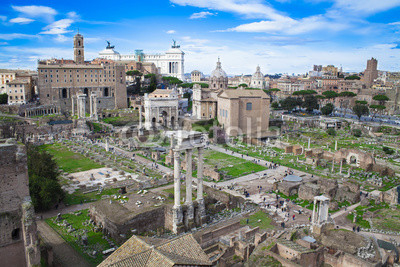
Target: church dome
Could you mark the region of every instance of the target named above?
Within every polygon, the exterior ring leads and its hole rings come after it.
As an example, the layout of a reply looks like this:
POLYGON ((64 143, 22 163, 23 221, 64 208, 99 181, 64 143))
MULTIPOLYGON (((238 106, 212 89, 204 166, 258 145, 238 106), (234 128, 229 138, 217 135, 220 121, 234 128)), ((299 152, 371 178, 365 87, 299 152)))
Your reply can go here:
POLYGON ((258 65, 256 71, 252 76, 252 79, 255 80, 263 80, 264 78, 264 76, 262 72, 261 74, 260 68, 258 65))
POLYGON ((211 74, 211 78, 227 78, 227 75, 223 69, 222 70, 220 59, 219 61, 219 57, 218 59, 217 66, 215 70, 213 70, 211 74))

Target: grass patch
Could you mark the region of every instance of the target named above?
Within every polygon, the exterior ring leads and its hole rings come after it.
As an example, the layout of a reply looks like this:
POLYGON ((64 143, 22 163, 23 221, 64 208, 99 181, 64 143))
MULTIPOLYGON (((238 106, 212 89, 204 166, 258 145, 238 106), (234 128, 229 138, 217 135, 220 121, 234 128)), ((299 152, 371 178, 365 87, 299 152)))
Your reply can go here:
POLYGON ((95 266, 101 263, 105 258, 101 252, 111 247, 107 241, 103 239, 103 235, 101 231, 95 232, 94 226, 87 223, 90 218, 88 214, 88 210, 82 210, 79 216, 77 212, 72 214, 63 214, 62 216, 63 220, 66 220, 76 231, 69 233, 67 232, 67 228, 61 225, 61 222, 57 222, 55 217, 50 218, 45 220, 47 224, 51 227, 70 245, 88 261, 91 265, 95 266), (79 237, 85 235, 85 231, 88 238, 88 244, 86 249, 79 240, 79 237), (93 250, 98 251, 96 256, 89 255, 93 250))
POLYGON ((236 178, 242 176, 261 171, 267 170, 267 166, 262 166, 244 159, 236 157, 223 153, 211 150, 206 150, 204 158, 207 165, 214 167, 222 172, 224 180, 236 178))
POLYGON ((47 151, 54 156, 58 166, 65 172, 72 173, 84 171, 104 167, 104 166, 95 162, 90 159, 85 157, 80 154, 71 151, 66 147, 60 144, 56 143, 57 144, 42 145, 41 148, 47 151))
POLYGON ((248 225, 251 227, 258 227, 261 229, 273 229, 274 227, 275 226, 271 225, 272 220, 267 214, 262 211, 259 211, 254 214, 248 217, 248 224, 247 222, 247 218, 241 219, 240 224, 243 225, 248 225))
POLYGON ((96 191, 84 194, 82 190, 79 190, 71 194, 65 194, 65 197, 63 201, 66 205, 73 205, 96 201, 100 200, 103 195, 112 195, 117 194, 119 189, 117 188, 111 188, 109 189, 104 189, 101 193, 98 191, 96 191))

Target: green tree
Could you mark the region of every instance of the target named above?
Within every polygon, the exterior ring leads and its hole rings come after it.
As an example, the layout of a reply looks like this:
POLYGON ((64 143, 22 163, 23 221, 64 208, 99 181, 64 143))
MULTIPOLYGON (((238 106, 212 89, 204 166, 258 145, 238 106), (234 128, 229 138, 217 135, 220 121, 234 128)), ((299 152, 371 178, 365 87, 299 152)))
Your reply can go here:
POLYGON ((356 75, 352 75, 347 77, 346 76, 345 80, 359 80, 362 79, 358 76, 356 75))
POLYGON ((383 105, 384 106, 387 100, 388 102, 389 98, 386 95, 382 94, 378 94, 380 95, 376 95, 373 97, 373 101, 374 100, 379 102, 379 105, 383 105))
POLYGON ((313 95, 306 95, 304 101, 302 105, 302 107, 306 108, 307 112, 311 113, 314 109, 318 109, 319 108, 318 99, 313 95))
POLYGON ((209 88, 209 84, 205 83, 193 83, 195 84, 199 84, 201 87, 202 88, 209 88))
POLYGON ((358 95, 353 92, 349 91, 344 91, 338 94, 339 97, 354 97, 358 95))
POLYGON ((249 86, 245 83, 241 83, 243 84, 239 84, 238 87, 243 87, 247 88, 249 86))
POLYGON ((356 104, 353 108, 353 112, 355 113, 359 120, 360 120, 363 115, 365 115, 369 114, 369 110, 367 105, 361 104, 356 104))
POLYGON ((177 78, 175 77, 169 76, 166 76, 162 77, 162 79, 165 83, 166 82, 171 85, 175 85, 182 84, 183 82, 177 78))
POLYGON ((337 92, 333 91, 326 91, 322 93, 323 96, 324 94, 325 98, 329 99, 333 99, 339 96, 339 94, 337 92))
POLYGON ((299 98, 287 97, 287 98, 282 100, 280 104, 283 109, 290 111, 297 107, 302 105, 302 100, 299 98))
POLYGON ((271 107, 274 109, 279 109, 280 106, 278 102, 273 102, 272 104, 271 102, 271 107))
POLYGON ((318 93, 314 90, 302 90, 298 91, 293 92, 293 94, 291 95, 296 96, 300 96, 305 97, 307 95, 311 95, 316 94, 318 93))
POLYGON ((330 115, 333 111, 334 109, 334 105, 332 103, 328 103, 323 107, 321 109, 321 113, 326 116, 330 115))
POLYGON ((367 105, 369 103, 367 101, 361 100, 357 100, 356 99, 355 104, 363 105, 367 105))
POLYGON ((129 70, 131 71, 127 71, 126 74, 126 75, 131 76, 142 76, 143 74, 138 70, 129 70))
POLYGON ((375 117, 377 113, 381 113, 382 111, 386 109, 387 108, 383 105, 370 105, 369 107, 372 112, 372 116, 375 117))
POLYGON ((0 95, 0 104, 7 104, 8 102, 8 95, 5 93, 1 94, 0 95))
POLYGON ((32 202, 36 210, 47 210, 60 201, 64 197, 64 193, 57 179, 59 173, 57 165, 51 155, 45 151, 42 151, 36 146, 29 145, 27 150, 28 160, 29 189, 32 202))

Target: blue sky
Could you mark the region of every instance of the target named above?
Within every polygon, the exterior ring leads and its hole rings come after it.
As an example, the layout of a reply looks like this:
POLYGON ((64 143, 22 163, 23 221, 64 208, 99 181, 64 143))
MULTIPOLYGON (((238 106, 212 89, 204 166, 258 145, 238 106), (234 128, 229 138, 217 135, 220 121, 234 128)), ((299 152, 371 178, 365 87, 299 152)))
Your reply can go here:
POLYGON ((137 48, 149 53, 166 51, 175 38, 185 53, 185 73, 197 69, 207 74, 214 68, 218 55, 221 59, 223 68, 230 74, 252 74, 259 64, 263 73, 304 73, 315 64, 343 66, 344 71, 362 71, 365 67, 367 59, 374 57, 378 59, 378 69, 400 72, 400 0, 273 0, 269 1, 257 0, 200 0, 96 1, 35 1, 34 5, 28 1, 13 1, 3 0, 0 9, 0 68, 25 68, 36 69, 36 59, 55 58, 72 58, 72 37, 79 30, 85 36, 85 55, 87 59, 95 58, 106 45, 105 40, 109 40, 121 54, 131 53, 137 48))

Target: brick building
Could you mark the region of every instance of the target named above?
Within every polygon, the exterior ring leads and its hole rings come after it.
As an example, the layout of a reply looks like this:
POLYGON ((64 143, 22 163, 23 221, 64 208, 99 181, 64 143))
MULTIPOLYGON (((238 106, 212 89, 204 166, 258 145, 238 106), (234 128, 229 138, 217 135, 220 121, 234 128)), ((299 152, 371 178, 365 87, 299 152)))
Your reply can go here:
POLYGON ((98 110, 105 109, 127 108, 127 97, 125 77, 125 66, 122 64, 118 64, 111 61, 99 63, 95 61, 90 62, 84 61, 84 52, 83 37, 80 33, 74 36, 74 61, 66 60, 53 60, 39 61, 38 66, 38 82, 40 103, 44 105, 55 104, 61 112, 68 112, 72 113, 73 104, 72 103, 76 98, 77 94, 82 94, 86 95, 86 109, 89 114, 89 96, 94 92, 97 96, 97 106, 98 110))

